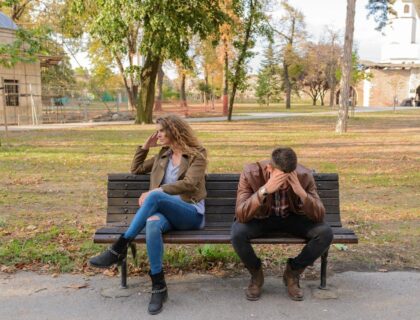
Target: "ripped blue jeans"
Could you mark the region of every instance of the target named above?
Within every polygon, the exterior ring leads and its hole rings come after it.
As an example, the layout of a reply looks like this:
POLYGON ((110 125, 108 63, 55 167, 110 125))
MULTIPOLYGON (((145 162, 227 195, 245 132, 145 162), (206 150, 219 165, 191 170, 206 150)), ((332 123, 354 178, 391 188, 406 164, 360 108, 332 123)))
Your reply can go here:
POLYGON ((162 234, 172 229, 179 230, 188 230, 199 229, 205 216, 197 212, 197 210, 193 205, 182 200, 178 197, 173 196, 160 191, 154 191, 149 194, 142 205, 138 210, 129 227, 122 237, 130 240, 134 239, 145 227, 146 235, 146 239, 147 251, 149 259, 151 274, 156 274, 162 271, 163 250, 164 252, 162 234))

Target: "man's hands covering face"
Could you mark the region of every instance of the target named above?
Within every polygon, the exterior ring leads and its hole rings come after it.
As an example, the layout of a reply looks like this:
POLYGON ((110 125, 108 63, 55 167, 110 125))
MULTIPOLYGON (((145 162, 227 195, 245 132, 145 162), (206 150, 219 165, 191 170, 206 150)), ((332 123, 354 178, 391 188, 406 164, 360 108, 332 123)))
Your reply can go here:
POLYGON ((289 173, 285 173, 280 170, 272 170, 270 177, 265 186, 267 193, 271 194, 277 191, 281 188, 285 188, 289 185, 293 189, 294 193, 300 197, 303 202, 306 199, 307 195, 306 191, 302 187, 298 179, 296 171, 289 173))
POLYGON ((299 181, 297 175, 296 171, 294 171, 288 174, 288 180, 289 184, 292 188, 295 194, 299 196, 302 201, 303 201, 306 199, 307 195, 306 191, 304 190, 299 181))
POLYGON ((285 173, 279 170, 273 170, 271 173, 270 177, 265 186, 267 193, 271 194, 275 192, 281 188, 281 187, 287 183, 288 178, 288 174, 285 173))

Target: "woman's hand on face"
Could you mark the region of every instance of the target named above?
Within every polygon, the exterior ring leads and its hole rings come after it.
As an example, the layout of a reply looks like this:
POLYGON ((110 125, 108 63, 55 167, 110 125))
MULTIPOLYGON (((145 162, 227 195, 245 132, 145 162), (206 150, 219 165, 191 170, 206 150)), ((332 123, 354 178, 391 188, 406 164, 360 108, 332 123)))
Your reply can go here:
POLYGON ((156 131, 150 136, 148 138, 144 144, 143 147, 143 149, 149 149, 149 148, 158 146, 158 132, 156 131))

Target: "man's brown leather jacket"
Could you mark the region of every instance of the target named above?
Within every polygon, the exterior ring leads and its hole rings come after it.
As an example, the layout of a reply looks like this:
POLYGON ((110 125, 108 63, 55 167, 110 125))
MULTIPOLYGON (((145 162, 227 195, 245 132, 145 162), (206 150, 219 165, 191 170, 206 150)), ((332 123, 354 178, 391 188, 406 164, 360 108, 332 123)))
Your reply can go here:
MULTIPOLYGON (((246 165, 240 177, 237 193, 235 216, 240 223, 245 223, 255 218, 260 219, 266 218, 270 215, 274 196, 270 194, 265 198, 260 195, 258 191, 269 179, 269 173, 266 166, 270 163, 270 159, 246 165)), ((296 214, 305 215, 312 220, 316 222, 322 222, 325 214, 325 209, 318 195, 315 182, 311 171, 303 166, 298 164, 296 170, 299 182, 303 188, 307 193, 307 197, 304 202, 294 193, 291 187, 288 189, 287 194, 289 205, 289 211, 296 214)))

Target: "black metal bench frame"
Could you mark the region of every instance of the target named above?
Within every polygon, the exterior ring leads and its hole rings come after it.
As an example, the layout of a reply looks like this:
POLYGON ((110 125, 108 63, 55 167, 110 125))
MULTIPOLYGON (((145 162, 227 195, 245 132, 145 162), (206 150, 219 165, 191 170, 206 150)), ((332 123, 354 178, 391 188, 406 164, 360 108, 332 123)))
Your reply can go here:
MULTIPOLYGON (((208 243, 217 244, 230 243, 230 228, 233 221, 237 186, 239 179, 239 174, 208 174, 206 178, 206 186, 208 194, 206 201, 206 226, 203 230, 180 231, 170 231, 163 236, 165 243, 188 244, 204 244, 208 243)), ((138 197, 149 188, 149 175, 115 174, 108 174, 108 204, 106 224, 95 232, 94 243, 113 243, 125 231, 138 208, 138 197)), ((358 238, 352 230, 342 227, 340 215, 338 174, 332 173, 314 173, 319 195, 326 209, 325 221, 332 227, 334 235, 333 242, 343 244, 358 243, 358 238)), ((273 233, 251 241, 255 244, 302 244, 307 243, 305 239, 282 233, 273 233)), ((328 249, 321 257, 320 288, 325 290, 326 284, 328 249)), ((126 258, 121 265, 121 284, 122 288, 127 288, 127 263, 126 258)), ((145 243, 145 234, 141 233, 136 238, 131 245, 132 255, 136 256, 136 248, 135 243, 145 243)))

